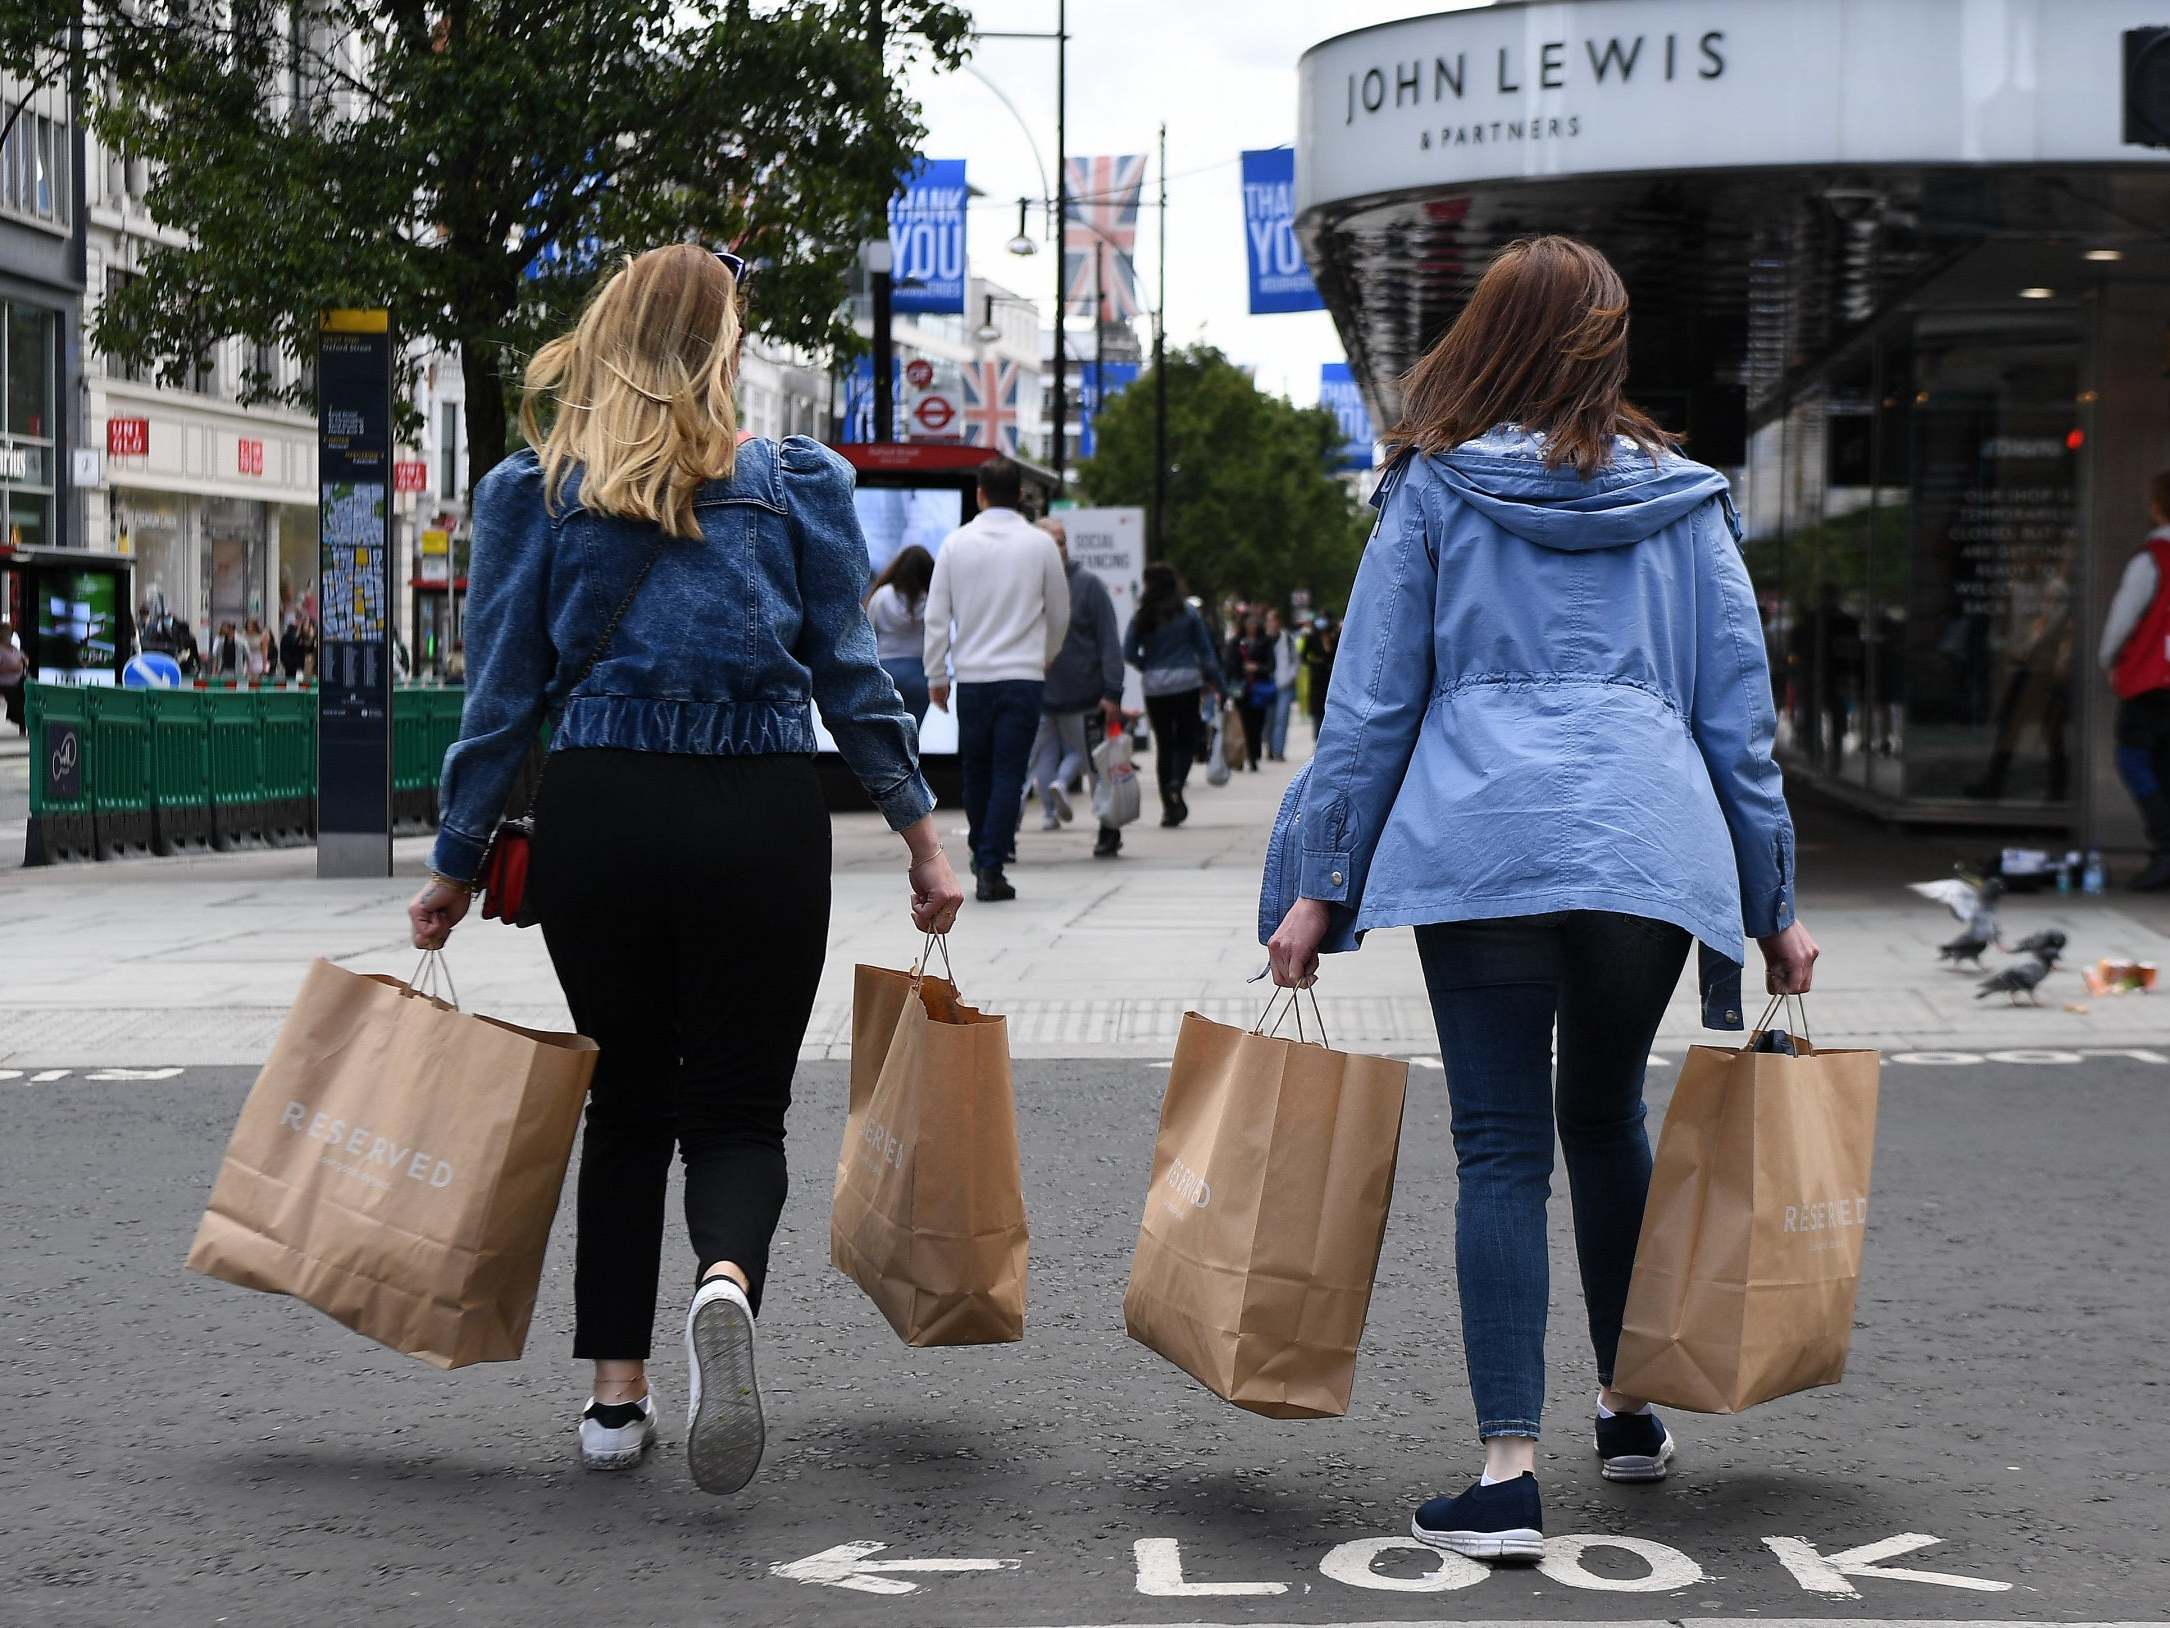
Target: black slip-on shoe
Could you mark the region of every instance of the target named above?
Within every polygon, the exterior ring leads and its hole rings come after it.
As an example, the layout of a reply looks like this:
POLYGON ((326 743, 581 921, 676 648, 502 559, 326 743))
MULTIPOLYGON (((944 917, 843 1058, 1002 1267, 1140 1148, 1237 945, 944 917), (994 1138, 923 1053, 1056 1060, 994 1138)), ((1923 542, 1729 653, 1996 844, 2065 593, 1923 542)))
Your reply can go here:
POLYGON ((1538 1483, 1530 1471, 1516 1478, 1489 1486, 1478 1483, 1457 1496, 1433 1498, 1418 1509, 1411 1523, 1412 1536, 1425 1544, 1476 1559, 1530 1563, 1544 1558, 1543 1518, 1538 1483))
POLYGON ((1594 1444, 1600 1460, 1601 1474, 1605 1479, 1622 1482, 1653 1482, 1665 1479, 1676 1448, 1672 1436, 1654 1412, 1620 1413, 1595 1419, 1594 1444))

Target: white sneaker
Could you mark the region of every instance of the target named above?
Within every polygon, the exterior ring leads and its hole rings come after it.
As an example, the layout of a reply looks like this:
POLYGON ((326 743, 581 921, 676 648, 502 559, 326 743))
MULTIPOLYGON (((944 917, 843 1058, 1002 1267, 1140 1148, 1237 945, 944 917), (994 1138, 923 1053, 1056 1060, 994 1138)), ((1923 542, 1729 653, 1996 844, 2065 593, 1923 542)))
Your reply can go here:
POLYGON ((754 1361, 754 1319, 745 1293, 729 1277, 717 1276, 702 1283, 688 1311, 686 1341, 692 1385, 686 1443, 689 1467, 696 1485, 708 1493, 727 1494, 741 1490, 753 1477, 764 1453, 765 1427, 754 1361))
POLYGON ((1075 816, 1075 811, 1064 790, 1059 784, 1048 788, 1048 795, 1053 804, 1055 815, 1061 824, 1071 823, 1075 816))
POLYGON ((1062 821, 1055 815, 1051 813, 1044 816, 1040 828, 1044 832, 1059 832, 1063 827, 1062 821))
POLYGON ((579 1431, 582 1464, 589 1470, 621 1470, 634 1468, 657 1439, 655 1398, 652 1385, 649 1394, 638 1402, 627 1404, 605 1404, 591 1400, 582 1416, 579 1431))

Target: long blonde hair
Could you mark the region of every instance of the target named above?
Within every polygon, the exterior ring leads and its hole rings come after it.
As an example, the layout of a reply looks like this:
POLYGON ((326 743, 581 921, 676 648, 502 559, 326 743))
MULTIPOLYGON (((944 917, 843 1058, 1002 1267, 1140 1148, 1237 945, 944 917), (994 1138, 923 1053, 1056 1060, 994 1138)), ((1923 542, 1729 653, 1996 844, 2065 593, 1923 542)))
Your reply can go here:
POLYGON ((554 505, 576 466, 581 470, 580 504, 600 512, 655 522, 673 537, 698 536, 693 497, 703 482, 729 477, 735 464, 737 421, 733 392, 741 328, 735 277, 709 249, 680 243, 632 257, 594 293, 574 329, 538 349, 527 368, 520 417, 523 434, 541 458, 545 491, 554 505))

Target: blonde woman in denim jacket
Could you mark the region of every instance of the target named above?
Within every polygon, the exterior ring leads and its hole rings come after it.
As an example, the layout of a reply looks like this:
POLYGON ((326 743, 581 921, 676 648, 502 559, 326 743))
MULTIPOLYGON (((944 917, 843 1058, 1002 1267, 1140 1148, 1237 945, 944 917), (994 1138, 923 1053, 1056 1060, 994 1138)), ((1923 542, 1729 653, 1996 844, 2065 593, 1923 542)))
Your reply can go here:
POLYGON ((409 908, 415 944, 436 948, 462 917, 521 762, 547 718, 551 731, 528 890, 576 1025, 602 1048, 589 1102, 579 1177, 575 1355, 594 1361, 594 1390, 578 1427, 583 1461, 595 1470, 632 1467, 654 1442, 657 1406, 645 1373, 655 1317, 668 1172, 674 1148, 686 1164, 685 1209, 697 1267, 685 1330, 693 1387, 686 1442, 690 1471, 704 1491, 734 1492, 755 1474, 765 1435, 754 1361, 754 1325, 786 1186, 785 1112, 825 953, 830 899, 830 821, 815 777, 812 705, 908 853, 909 914, 915 931, 947 932, 963 897, 937 839, 913 723, 881 665, 863 605, 869 571, 848 465, 812 440, 740 441, 733 406, 743 262, 682 244, 634 258, 599 288, 573 331, 539 350, 528 371, 523 426, 532 447, 497 466, 477 485, 465 637, 468 683, 460 737, 445 759, 433 877, 409 908))

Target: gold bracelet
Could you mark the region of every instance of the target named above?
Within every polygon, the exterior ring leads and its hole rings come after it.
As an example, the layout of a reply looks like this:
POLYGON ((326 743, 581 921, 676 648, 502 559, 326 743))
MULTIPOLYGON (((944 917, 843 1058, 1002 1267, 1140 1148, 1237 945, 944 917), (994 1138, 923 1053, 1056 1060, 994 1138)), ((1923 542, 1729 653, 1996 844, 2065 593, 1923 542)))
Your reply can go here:
POLYGON ((433 882, 448 889, 469 897, 473 896, 477 890, 473 883, 461 881, 432 870, 429 873, 433 882))
POLYGON ((918 869, 944 856, 944 849, 939 842, 933 852, 923 859, 915 860, 908 866, 907 874, 908 878, 918 869))

